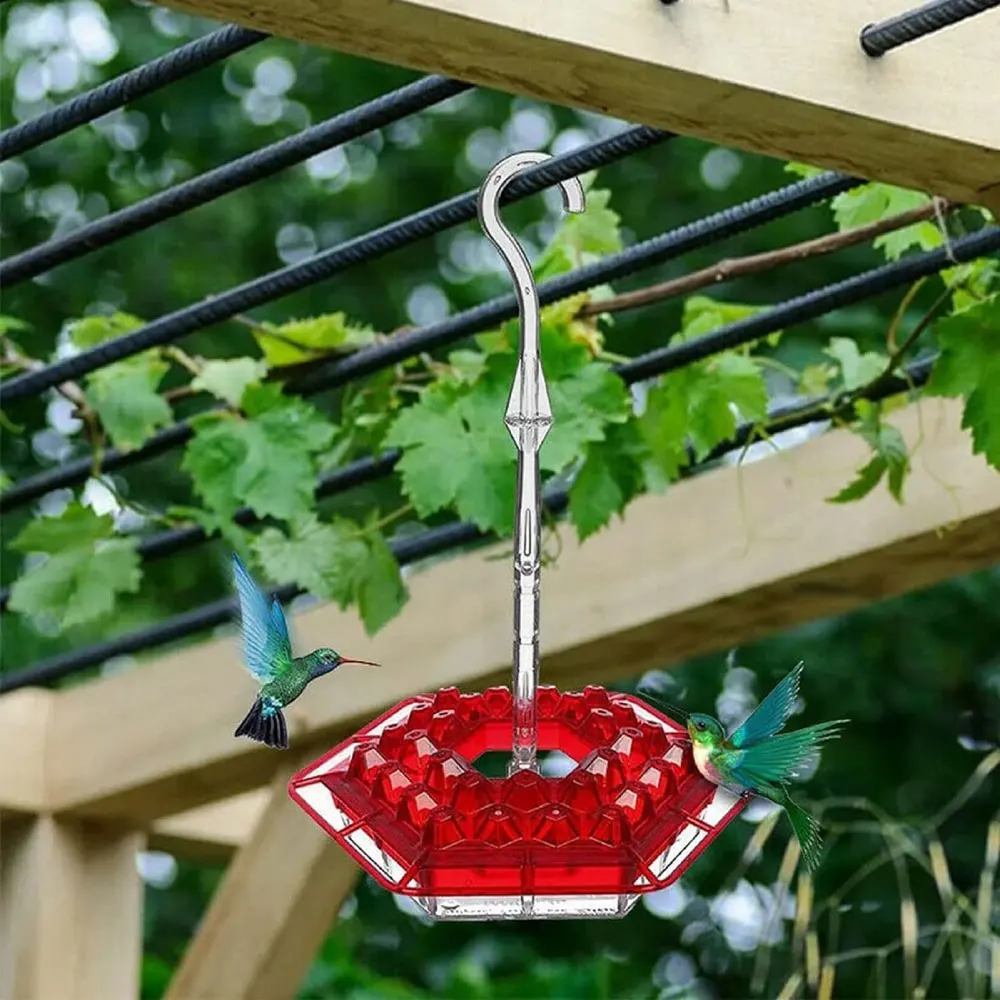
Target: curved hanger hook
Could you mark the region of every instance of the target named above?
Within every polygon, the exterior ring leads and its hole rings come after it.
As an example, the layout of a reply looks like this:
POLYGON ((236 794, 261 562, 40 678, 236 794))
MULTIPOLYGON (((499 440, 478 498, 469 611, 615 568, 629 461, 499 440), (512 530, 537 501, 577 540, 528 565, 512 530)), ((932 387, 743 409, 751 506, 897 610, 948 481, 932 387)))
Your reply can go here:
MULTIPOLYGON (((521 322, 520 355, 523 360, 527 354, 537 354, 539 321, 537 292, 530 263, 523 249, 504 224, 499 214, 499 202, 505 188, 521 171, 551 158, 548 154, 541 152, 521 152, 510 155, 494 166, 481 185, 477 206, 479 221, 487 237, 502 257, 512 278, 518 302, 521 322)), ((565 212, 582 213, 585 208, 584 187, 577 176, 559 182, 565 212)))
MULTIPOLYGON (((552 414, 541 362, 539 342, 539 301, 530 263, 521 245, 516 241, 499 217, 499 204, 504 188, 520 171, 550 158, 543 152, 523 152, 509 156, 496 165, 483 182, 478 199, 479 220, 486 235, 502 257, 513 279, 520 315, 518 362, 504 420, 518 449, 517 496, 514 536, 514 666, 512 682, 513 715, 511 772, 524 769, 537 770, 537 688, 539 664, 539 603, 541 560, 541 490, 539 449, 552 423, 552 414)), ((560 182, 565 210, 581 213, 586 205, 581 181, 575 177, 560 182)))

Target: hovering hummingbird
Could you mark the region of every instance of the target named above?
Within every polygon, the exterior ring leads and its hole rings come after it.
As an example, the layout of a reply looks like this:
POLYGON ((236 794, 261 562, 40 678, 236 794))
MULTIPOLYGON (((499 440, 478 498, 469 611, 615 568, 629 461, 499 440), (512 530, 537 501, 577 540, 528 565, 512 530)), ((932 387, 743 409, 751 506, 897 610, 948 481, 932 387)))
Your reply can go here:
POLYGON ((822 723, 779 735, 789 719, 796 700, 803 664, 799 663, 768 695, 748 718, 727 736, 721 723, 710 715, 690 713, 672 706, 665 706, 685 720, 697 769, 708 780, 739 796, 758 795, 784 808, 800 845, 803 858, 810 871, 818 867, 821 843, 819 822, 790 798, 787 783, 816 752, 820 744, 839 735, 839 727, 850 720, 845 719, 822 723))
POLYGON ((258 695, 249 712, 234 732, 234 737, 245 736, 274 748, 288 749, 287 725, 282 710, 297 698, 311 681, 331 672, 345 662, 378 667, 374 662, 346 659, 330 648, 321 648, 302 657, 293 658, 287 624, 279 602, 275 599, 269 606, 267 597, 255 583, 238 556, 233 554, 234 578, 240 602, 242 638, 247 669, 261 685, 258 695))

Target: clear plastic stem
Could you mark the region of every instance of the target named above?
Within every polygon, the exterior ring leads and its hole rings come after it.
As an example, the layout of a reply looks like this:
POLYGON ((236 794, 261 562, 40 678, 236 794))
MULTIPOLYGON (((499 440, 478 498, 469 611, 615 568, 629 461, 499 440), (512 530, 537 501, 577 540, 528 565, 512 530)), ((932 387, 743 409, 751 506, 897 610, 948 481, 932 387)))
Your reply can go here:
MULTIPOLYGON (((510 772, 527 769, 537 770, 537 689, 539 669, 540 588, 541 576, 541 491, 539 449, 552 424, 552 414, 540 356, 539 333, 539 304, 530 261, 499 217, 499 202, 504 188, 520 171, 549 159, 548 153, 524 152, 509 156, 495 166, 481 186, 478 202, 479 220, 486 235, 502 257, 511 275, 519 307, 520 322, 519 359, 504 419, 518 450, 518 466, 514 548, 513 738, 510 772)), ((583 188, 577 177, 560 182, 566 212, 583 212, 585 205, 583 188)))

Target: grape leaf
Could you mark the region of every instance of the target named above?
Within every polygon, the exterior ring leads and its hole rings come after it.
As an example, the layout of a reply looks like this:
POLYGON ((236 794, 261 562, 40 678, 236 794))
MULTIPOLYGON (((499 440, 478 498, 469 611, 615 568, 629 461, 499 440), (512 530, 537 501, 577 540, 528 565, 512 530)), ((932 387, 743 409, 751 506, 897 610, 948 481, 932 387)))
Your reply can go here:
POLYGON ((828 498, 828 502, 845 503, 860 499, 868 494, 886 477, 890 495, 901 504, 904 481, 910 470, 909 453, 904 439, 897 428, 882 421, 880 406, 862 399, 856 406, 858 420, 854 428, 874 452, 872 458, 857 474, 855 479, 836 495, 828 498))
POLYGON ((935 364, 927 388, 929 395, 963 397, 965 401, 962 426, 971 430, 974 452, 982 454, 991 465, 1000 469, 1000 295, 995 295, 969 308, 938 321, 934 328, 941 353, 935 364))
POLYGON ((90 545, 100 540, 111 538, 114 533, 114 520, 111 514, 99 515, 91 508, 74 501, 66 506, 58 516, 45 516, 29 521, 17 537, 8 543, 10 548, 20 552, 35 552, 53 555, 75 545, 90 545))
MULTIPOLYGON (((760 313, 768 307, 719 301, 706 296, 690 296, 685 302, 682 317, 682 325, 678 340, 687 340, 710 333, 720 328, 760 313)), ((776 346, 780 340, 783 331, 778 330, 762 339, 770 346, 776 346)))
POLYGON ((204 363, 201 373, 192 380, 191 385, 193 389, 208 392, 235 408, 240 406, 244 393, 248 386, 258 384, 266 373, 267 367, 264 362, 245 357, 228 360, 211 360, 204 363))
MULTIPOLYGON (((357 581, 357 599, 362 621, 368 635, 373 635, 396 616, 408 600, 409 595, 401 574, 399 565, 388 546, 382 534, 369 525, 366 535, 368 543, 368 559, 362 564, 357 581)), ((374 514, 370 520, 374 522, 374 514)))
POLYGON ((514 446, 502 419, 508 391, 496 380, 481 380, 469 388, 447 383, 433 384, 424 391, 417 403, 402 410, 390 427, 385 438, 386 446, 403 448, 404 453, 397 466, 405 491, 421 518, 453 505, 463 519, 471 520, 483 530, 507 533, 513 528, 512 502, 516 477, 514 446))
POLYGON ((25 331, 32 329, 31 325, 24 321, 15 317, 4 315, 0 315, 0 336, 6 335, 12 332, 25 331))
POLYGON ((604 364, 594 362, 587 365, 571 376, 549 383, 549 394, 553 417, 553 424, 543 444, 539 459, 541 468, 546 471, 559 472, 576 459, 587 444, 603 440, 609 426, 626 422, 631 414, 631 400, 623 381, 604 364))
POLYGON ((608 427, 606 440, 588 443, 584 460, 569 491, 569 513, 581 542, 607 525, 614 514, 622 514, 626 506, 641 490, 643 483, 643 471, 640 463, 641 441, 635 422, 608 427))
MULTIPOLYGON (((398 467, 407 495, 422 518, 449 506, 484 530, 506 534, 513 528, 513 499, 516 474, 516 448, 502 420, 518 360, 512 352, 488 354, 482 376, 472 385, 449 382, 434 384, 423 393, 418 403, 401 411, 388 432, 384 443, 405 450, 398 467)), ((540 466, 547 471, 560 471, 580 456, 586 443, 602 440, 609 425, 626 421, 630 412, 629 398, 622 381, 603 364, 590 363, 587 348, 549 330, 542 346, 554 423, 540 451, 540 466)))
POLYGON ((291 321, 278 325, 266 323, 254 328, 253 333, 264 354, 268 367, 288 366, 332 354, 345 353, 374 343, 376 335, 370 328, 349 323, 343 311, 311 318, 291 321))
POLYGON ((334 601, 342 608, 356 602, 368 635, 374 634, 397 614, 408 598, 398 564, 374 523, 374 514, 364 529, 342 518, 325 524, 312 514, 296 522, 290 535, 275 528, 267 528, 256 540, 255 552, 270 578, 283 582, 292 581, 314 594, 334 601))
POLYGON ((861 354, 855 341, 848 338, 835 337, 831 339, 824 352, 835 360, 840 367, 844 388, 848 391, 853 391, 873 381, 883 373, 889 361, 884 355, 875 352, 868 352, 861 354))
MULTIPOLYGON (((923 193, 880 183, 869 183, 841 193, 832 200, 831 206, 838 228, 843 231, 876 222, 930 204, 931 198, 923 193)), ((879 236, 873 242, 874 248, 882 250, 888 260, 896 260, 912 246, 928 251, 943 244, 943 235, 936 224, 925 220, 879 236)))
POLYGON ((648 452, 643 464, 646 488, 654 492, 660 492, 675 479, 690 460, 686 445, 688 418, 687 397, 672 380, 665 379, 647 391, 645 407, 637 421, 638 430, 648 452))
POLYGON ((139 448, 157 429, 172 423, 171 405, 156 391, 169 367, 165 361, 160 360, 154 352, 144 352, 136 357, 98 369, 87 376, 86 400, 98 415, 105 430, 116 448, 123 452, 139 448))
POLYGON ((874 490, 888 469, 888 462, 880 456, 875 456, 858 472, 855 479, 838 493, 828 498, 828 502, 835 503, 845 503, 859 500, 874 490))
POLYGON ((182 466, 192 477, 196 491, 220 517, 230 517, 242 505, 250 506, 258 516, 288 520, 306 515, 313 507, 317 468, 316 455, 332 442, 337 429, 313 407, 300 400, 282 396, 283 404, 259 411, 254 406, 275 401, 274 387, 249 387, 244 396, 244 406, 254 413, 253 419, 219 419, 197 426, 194 437, 185 450, 182 466))
POLYGON ((610 190, 592 189, 586 194, 586 205, 584 213, 567 213, 562 216, 554 236, 540 257, 535 267, 536 280, 540 282, 579 267, 603 255, 619 251, 623 246, 620 228, 620 216, 607 206, 611 196, 610 190))
POLYGON ((785 171, 806 179, 821 175, 826 172, 824 169, 800 162, 787 162, 784 166, 785 171))
POLYGON ((145 325, 145 321, 133 315, 121 311, 110 314, 98 314, 84 317, 71 323, 68 330, 72 343, 81 348, 88 348, 133 331, 145 325))
POLYGON ((30 522, 9 546, 17 551, 45 553, 47 558, 18 578, 12 586, 9 608, 26 615, 52 617, 63 630, 104 616, 114 609, 116 596, 121 593, 135 593, 139 588, 142 574, 134 539, 113 537, 114 523, 111 515, 99 515, 74 501, 57 517, 43 517, 30 522))
POLYGON ((354 600, 357 568, 368 558, 368 546, 360 536, 358 526, 347 520, 338 520, 328 523, 321 522, 313 513, 294 523, 290 534, 273 527, 266 528, 257 538, 254 547, 255 554, 270 578, 280 583, 293 582, 314 594, 336 602, 343 608, 354 600))

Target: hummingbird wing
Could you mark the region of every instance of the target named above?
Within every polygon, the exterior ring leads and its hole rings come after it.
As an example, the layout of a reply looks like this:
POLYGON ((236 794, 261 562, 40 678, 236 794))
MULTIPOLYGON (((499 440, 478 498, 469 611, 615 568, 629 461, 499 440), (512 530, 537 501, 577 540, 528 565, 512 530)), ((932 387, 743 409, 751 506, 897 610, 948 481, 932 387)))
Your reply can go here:
POLYGON ((729 740, 733 746, 739 749, 750 747, 780 732, 786 724, 796 701, 803 665, 801 661, 765 698, 755 710, 730 736, 729 740))
POLYGON ((849 720, 834 720, 769 738, 760 743, 744 748, 735 754, 729 768, 734 777, 742 784, 751 788, 766 785, 783 784, 797 772, 817 751, 820 744, 839 735, 839 728, 849 720))
POLYGON ((252 676, 262 684, 273 681, 292 660, 291 646, 285 618, 277 599, 269 605, 267 598, 254 581, 235 552, 233 558, 234 579, 240 602, 241 628, 246 666, 252 676))

